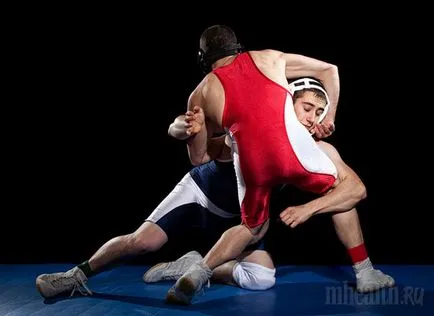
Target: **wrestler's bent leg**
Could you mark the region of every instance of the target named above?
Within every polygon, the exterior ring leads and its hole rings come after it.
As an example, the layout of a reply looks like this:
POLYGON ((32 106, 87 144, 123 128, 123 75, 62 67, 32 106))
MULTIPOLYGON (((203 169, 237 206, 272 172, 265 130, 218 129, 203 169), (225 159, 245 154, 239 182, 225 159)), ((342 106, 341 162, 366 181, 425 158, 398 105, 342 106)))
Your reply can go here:
POLYGON ((214 281, 236 286, 250 290, 266 290, 272 288, 275 283, 275 273, 276 271, 272 260, 268 252, 264 250, 255 250, 253 251, 246 251, 236 260, 232 260, 214 269, 212 279, 214 281))
POLYGON ((269 223, 268 220, 263 224, 258 226, 253 229, 249 229, 246 225, 239 225, 231 228, 224 233, 219 240, 200 263, 192 265, 168 292, 166 299, 167 303, 182 304, 190 304, 195 294, 199 292, 212 276, 212 269, 236 257, 241 254, 245 247, 258 241, 263 237, 268 229, 269 223))

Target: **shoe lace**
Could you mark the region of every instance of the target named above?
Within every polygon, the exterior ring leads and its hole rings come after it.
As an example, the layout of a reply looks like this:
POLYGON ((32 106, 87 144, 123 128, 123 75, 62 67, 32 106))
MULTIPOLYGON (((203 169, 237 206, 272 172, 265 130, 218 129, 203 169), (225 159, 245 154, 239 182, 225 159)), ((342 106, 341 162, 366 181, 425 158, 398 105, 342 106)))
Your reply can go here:
POLYGON ((92 292, 84 282, 77 281, 74 283, 74 287, 71 293, 70 297, 72 297, 74 294, 77 289, 79 291, 81 295, 85 296, 90 295, 92 295, 92 292))
POLYGON ((172 273, 174 264, 174 262, 168 262, 166 267, 164 268, 166 275, 163 274, 163 275, 162 279, 165 280, 175 280, 175 281, 180 278, 183 274, 182 272, 178 273, 172 273))
POLYGON ((67 285, 73 285, 72 293, 71 293, 70 297, 72 297, 77 289, 83 296, 92 295, 92 292, 85 283, 85 282, 79 279, 75 278, 71 276, 62 276, 62 277, 52 280, 51 283, 56 287, 61 287, 67 285))
POLYGON ((162 277, 163 280, 177 280, 181 277, 182 277, 185 272, 188 268, 189 267, 197 261, 200 261, 201 257, 199 253, 198 257, 197 255, 193 255, 189 253, 175 261, 169 262, 167 264, 164 268, 167 274, 162 277))
POLYGON ((206 286, 199 287, 201 288, 197 290, 199 291, 196 291, 195 295, 199 296, 203 296, 205 293, 205 287, 208 288, 210 288, 210 280, 208 279, 206 283, 207 283, 206 286))
POLYGON ((175 281, 179 279, 182 275, 183 274, 178 274, 176 275, 170 275, 163 278, 165 280, 171 280, 175 281))

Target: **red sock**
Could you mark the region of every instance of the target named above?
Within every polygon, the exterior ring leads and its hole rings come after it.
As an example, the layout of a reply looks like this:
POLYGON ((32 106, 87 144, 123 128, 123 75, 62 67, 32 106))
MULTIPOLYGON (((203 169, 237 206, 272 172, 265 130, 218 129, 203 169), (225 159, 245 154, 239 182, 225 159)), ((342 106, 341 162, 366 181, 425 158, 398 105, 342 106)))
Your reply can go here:
POLYGON ((361 244, 355 247, 348 249, 348 252, 350 256, 353 263, 354 264, 363 261, 368 258, 367 252, 364 243, 361 244))

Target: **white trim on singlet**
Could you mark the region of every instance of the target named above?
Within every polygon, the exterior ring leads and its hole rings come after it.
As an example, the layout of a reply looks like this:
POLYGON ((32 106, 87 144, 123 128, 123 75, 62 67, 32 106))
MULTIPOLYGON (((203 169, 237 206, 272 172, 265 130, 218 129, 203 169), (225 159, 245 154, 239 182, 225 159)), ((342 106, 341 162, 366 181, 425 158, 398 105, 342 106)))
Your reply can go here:
POLYGON ((288 93, 286 98, 285 107, 285 126, 289 141, 299 161, 305 169, 310 172, 333 175, 336 179, 337 175, 337 171, 336 167, 329 157, 324 153, 307 130, 297 118, 294 107, 292 96, 288 93))
POLYGON ((239 156, 237 143, 235 138, 232 132, 228 130, 229 139, 231 143, 230 143, 235 170, 236 174, 238 193, 238 197, 240 206, 241 206, 245 196, 246 192, 246 187, 240 165, 240 160, 239 156))
POLYGON ((168 195, 149 216, 146 220, 154 223, 156 222, 179 206, 192 203, 196 203, 202 206, 212 213, 223 218, 233 218, 241 215, 238 214, 233 214, 225 211, 218 207, 206 196, 193 179, 188 172, 183 178, 168 195))

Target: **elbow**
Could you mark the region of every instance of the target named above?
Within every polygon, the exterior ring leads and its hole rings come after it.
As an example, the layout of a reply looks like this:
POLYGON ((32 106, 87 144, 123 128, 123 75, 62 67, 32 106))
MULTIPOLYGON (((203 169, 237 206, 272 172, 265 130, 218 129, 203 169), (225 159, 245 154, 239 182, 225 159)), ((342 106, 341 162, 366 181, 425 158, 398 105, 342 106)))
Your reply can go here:
POLYGON ((345 180, 348 186, 348 188, 352 194, 352 198, 355 203, 358 203, 363 200, 367 198, 367 191, 366 187, 359 177, 351 177, 350 178, 346 178, 345 180))
POLYGON ((176 128, 175 123, 171 123, 173 124, 170 124, 168 130, 167 129, 168 136, 170 136, 174 138, 179 138, 177 137, 179 133, 176 128))
POLYGON ((190 161, 193 166, 198 166, 206 163, 210 161, 210 157, 207 155, 202 156, 204 157, 198 157, 190 156, 190 161))
POLYGON ((359 199, 360 201, 366 199, 367 197, 367 190, 365 186, 362 182, 359 182, 358 188, 357 192, 358 192, 359 199))
POLYGON ((190 158, 190 161, 193 166, 197 166, 201 165, 201 161, 193 158, 190 158))
POLYGON ((328 64, 328 66, 327 71, 331 74, 332 74, 333 77, 338 77, 339 75, 339 70, 337 65, 333 64, 328 64))
POLYGON ((335 72, 337 73, 338 71, 338 66, 336 64, 330 63, 325 64, 328 66, 326 68, 328 71, 335 72))
POLYGON ((174 123, 170 124, 168 130, 167 129, 168 136, 172 136, 171 130, 172 131, 173 124, 174 123))
POLYGON ((167 132, 169 136, 179 140, 187 140, 189 137, 186 133, 184 129, 181 129, 177 127, 173 122, 169 127, 167 132))

